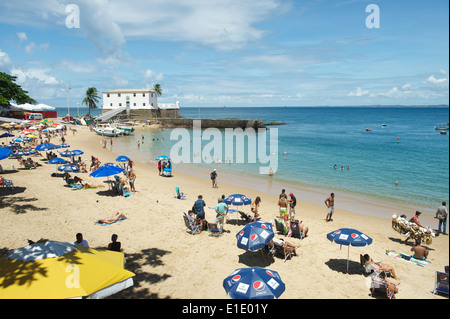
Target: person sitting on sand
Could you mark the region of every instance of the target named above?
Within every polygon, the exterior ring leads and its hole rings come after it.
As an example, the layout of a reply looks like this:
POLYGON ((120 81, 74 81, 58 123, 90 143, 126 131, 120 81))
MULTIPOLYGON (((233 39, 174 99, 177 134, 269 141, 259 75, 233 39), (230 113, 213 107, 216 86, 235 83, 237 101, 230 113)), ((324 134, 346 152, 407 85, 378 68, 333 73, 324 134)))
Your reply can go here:
POLYGON ((117 241, 118 237, 118 235, 117 234, 113 234, 111 238, 112 242, 108 245, 108 250, 120 252, 121 248, 121 243, 117 241))
POLYGON ((398 280, 400 279, 396 276, 395 271, 393 267, 387 264, 383 264, 378 262, 374 262, 372 258, 367 254, 364 255, 364 260, 368 263, 375 269, 379 271, 386 272, 388 273, 389 272, 391 273, 394 279, 398 280))
POLYGON ((96 222, 99 223, 112 224, 118 221, 120 218, 127 219, 127 217, 122 213, 116 212, 113 217, 109 217, 102 219, 100 219, 96 222))
POLYGON ((78 246, 85 247, 89 248, 89 245, 87 241, 83 239, 83 235, 81 233, 77 233, 76 236, 76 242, 75 240, 74 245, 78 246))
POLYGON ((414 246, 411 249, 414 253, 413 257, 420 260, 426 260, 427 257, 429 253, 429 250, 421 245, 421 240, 416 238, 414 246))

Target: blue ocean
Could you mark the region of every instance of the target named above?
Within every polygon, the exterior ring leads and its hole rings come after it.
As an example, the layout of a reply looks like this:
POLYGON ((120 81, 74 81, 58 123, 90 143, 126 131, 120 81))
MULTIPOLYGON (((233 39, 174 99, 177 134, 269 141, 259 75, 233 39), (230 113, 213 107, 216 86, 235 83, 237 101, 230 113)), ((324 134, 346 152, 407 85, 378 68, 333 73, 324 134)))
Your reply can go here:
MULTIPOLYGON (((283 125, 270 126, 268 133, 274 129, 278 130, 278 143, 276 151, 267 147, 267 154, 278 156, 278 168, 270 180, 282 185, 286 184, 345 192, 355 193, 384 200, 410 204, 427 209, 433 209, 449 199, 449 137, 434 129, 435 125, 449 120, 449 107, 262 107, 232 108, 228 107, 194 108, 185 107, 180 110, 182 116, 189 118, 235 118, 248 119, 257 118, 266 123, 273 121, 287 123, 283 125)), ((114 152, 122 152, 153 164, 157 155, 169 155, 177 140, 170 140, 170 128, 160 131, 143 131, 144 143, 137 149, 137 140, 142 141, 141 133, 118 140, 114 144, 114 152)), ((260 163, 225 164, 226 158, 221 158, 222 164, 205 164, 179 164, 179 169, 202 169, 206 172, 216 167, 223 176, 230 174, 267 182, 268 176, 259 175, 260 163)), ((204 140, 201 146, 206 146, 210 141, 204 140)), ((248 150, 247 144, 243 149, 248 150)))

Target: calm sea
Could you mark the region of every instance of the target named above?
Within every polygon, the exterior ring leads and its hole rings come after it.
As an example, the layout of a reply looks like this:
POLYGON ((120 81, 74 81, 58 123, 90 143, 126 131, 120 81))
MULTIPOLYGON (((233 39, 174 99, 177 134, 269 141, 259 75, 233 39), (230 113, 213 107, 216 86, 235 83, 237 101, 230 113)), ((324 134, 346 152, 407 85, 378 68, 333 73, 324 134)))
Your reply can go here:
MULTIPOLYGON (((372 196, 379 198, 433 209, 449 197, 449 136, 441 134, 434 129, 435 124, 449 121, 449 107, 278 107, 216 108, 181 108, 181 115, 188 118, 239 118, 244 119, 259 118, 265 122, 278 121, 287 125, 271 126, 269 130, 278 129, 278 144, 276 155, 278 159, 278 169, 271 179, 282 185, 286 184, 315 187, 372 196)), ((155 132, 143 131, 144 143, 137 149, 137 141, 142 139, 141 133, 116 140, 114 150, 154 164, 154 158, 159 155, 169 155, 173 145, 179 141, 170 141, 171 129, 161 131, 155 132)), ((179 169, 203 169, 207 171, 216 168, 224 175, 231 174, 265 180, 270 177, 258 175, 261 164, 203 164, 179 164, 179 169)), ((201 145, 205 146, 211 141, 205 140, 201 145)), ((267 154, 271 154, 274 150, 267 148, 267 154)), ((243 149, 248 150, 247 144, 243 149)))

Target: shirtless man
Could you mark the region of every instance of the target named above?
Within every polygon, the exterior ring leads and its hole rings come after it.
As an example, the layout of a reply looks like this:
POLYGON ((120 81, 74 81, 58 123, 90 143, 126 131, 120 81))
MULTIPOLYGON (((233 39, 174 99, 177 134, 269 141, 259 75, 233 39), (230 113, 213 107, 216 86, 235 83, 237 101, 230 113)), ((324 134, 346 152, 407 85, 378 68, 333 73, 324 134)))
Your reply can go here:
POLYGON ((327 212, 326 219, 327 223, 328 221, 332 221, 332 215, 334 212, 334 197, 335 197, 334 193, 331 193, 330 196, 324 202, 328 209, 327 212))
POLYGON ((411 249, 414 253, 413 257, 420 260, 426 260, 427 256, 428 256, 429 250, 426 248, 420 245, 421 243, 420 239, 416 239, 415 242, 414 246, 411 249))

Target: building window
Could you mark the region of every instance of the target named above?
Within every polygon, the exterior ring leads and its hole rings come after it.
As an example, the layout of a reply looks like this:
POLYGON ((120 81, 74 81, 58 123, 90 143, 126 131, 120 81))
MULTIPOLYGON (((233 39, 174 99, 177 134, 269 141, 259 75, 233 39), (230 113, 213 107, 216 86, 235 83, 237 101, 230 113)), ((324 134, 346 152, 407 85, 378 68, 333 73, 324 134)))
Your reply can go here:
POLYGON ((113 103, 110 103, 110 106, 113 106, 113 103))
POLYGON ((154 106, 152 102, 151 105, 152 106, 154 106))
POLYGON ((118 97, 121 97, 121 95, 122 94, 118 93, 118 97))
POLYGON ((145 106, 145 103, 143 103, 143 106, 145 106))
POLYGON ((111 94, 107 93, 107 97, 110 97, 110 95, 111 94))
POLYGON ((136 93, 133 93, 133 97, 136 97, 136 93))
POLYGON ((122 103, 119 103, 119 106, 122 106, 122 103))
POLYGON ((136 106, 136 103, 134 103, 133 106, 136 106))

